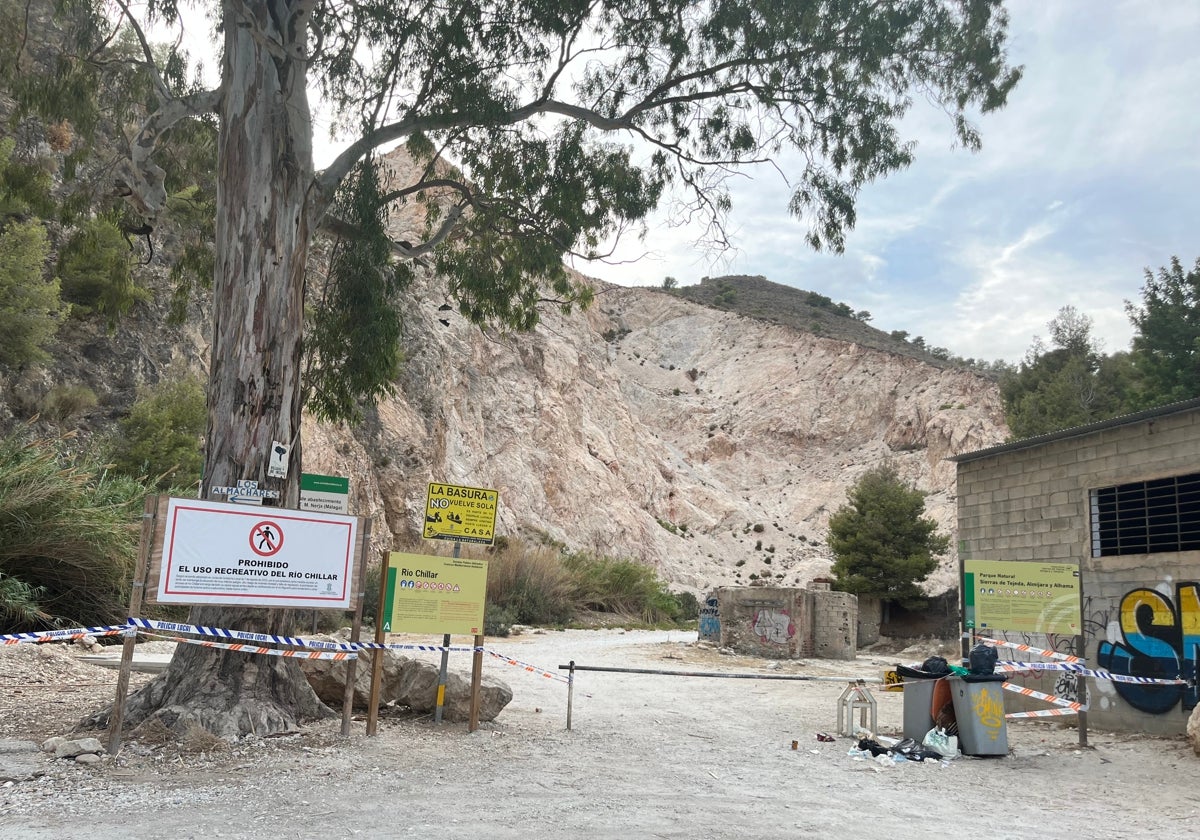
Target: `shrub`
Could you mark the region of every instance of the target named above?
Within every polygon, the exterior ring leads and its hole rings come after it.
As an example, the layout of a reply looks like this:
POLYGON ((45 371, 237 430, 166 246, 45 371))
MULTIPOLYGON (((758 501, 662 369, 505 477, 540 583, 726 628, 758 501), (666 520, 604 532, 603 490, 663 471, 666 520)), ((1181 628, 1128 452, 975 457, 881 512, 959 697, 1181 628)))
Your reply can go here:
POLYGON ((97 396, 92 389, 84 385, 64 385, 53 388, 42 400, 41 414, 48 419, 60 424, 79 415, 98 404, 97 396))
MULTIPOLYGON (((558 551, 548 546, 527 547, 522 541, 510 538, 506 547, 495 552, 489 561, 487 599, 494 609, 493 624, 512 624, 561 625, 570 621, 576 614, 575 586, 571 575, 564 566, 558 551)), ((485 628, 488 619, 485 608, 485 628)))
POLYGON ((58 327, 63 307, 59 294, 59 281, 55 278, 45 279, 43 268, 49 253, 49 240, 43 227, 36 221, 10 225, 0 233, 0 364, 16 367, 49 358, 44 347, 54 335, 58 327))
POLYGON ((63 247, 59 255, 58 272, 61 279, 62 297, 75 305, 84 314, 95 312, 105 316, 112 325, 137 302, 147 298, 146 291, 135 286, 132 280, 132 252, 115 222, 108 218, 98 217, 87 220, 63 247))
POLYGON ((630 559, 620 559, 593 556, 582 552, 565 554, 564 565, 575 578, 577 602, 588 609, 616 614, 650 623, 677 620, 681 606, 658 577, 654 569, 630 559))
POLYGON ((679 607, 679 612, 677 618, 678 621, 690 621, 698 619, 700 606, 698 599, 693 593, 685 591, 676 594, 674 596, 679 607))
POLYGON ((94 460, 66 456, 62 440, 28 440, 20 429, 0 439, 0 574, 4 580, 7 632, 73 624, 89 626, 117 623, 124 620, 140 531, 140 514, 147 489, 137 481, 106 475, 94 460))
POLYGON ((139 397, 131 407, 129 415, 121 421, 122 438, 116 444, 112 457, 114 469, 128 476, 147 477, 158 487, 193 484, 200 480, 202 465, 200 444, 206 425, 205 391, 197 377, 185 378, 165 380, 139 397))

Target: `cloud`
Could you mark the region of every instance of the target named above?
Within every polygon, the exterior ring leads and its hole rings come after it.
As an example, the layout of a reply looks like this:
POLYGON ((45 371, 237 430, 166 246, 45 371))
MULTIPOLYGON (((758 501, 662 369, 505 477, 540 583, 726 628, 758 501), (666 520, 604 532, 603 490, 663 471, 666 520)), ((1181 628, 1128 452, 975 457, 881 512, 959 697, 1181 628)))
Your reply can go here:
MULTIPOLYGON (((733 185, 734 213, 731 220, 738 247, 723 263, 704 258, 679 230, 652 228, 645 244, 661 253, 659 270, 688 284, 704 274, 747 273, 817 291, 874 314, 873 324, 884 331, 903 330, 965 357, 1018 361, 1060 308, 1071 303, 1094 320, 1094 334, 1110 352, 1127 348, 1131 332, 1123 301, 1139 299, 1144 268, 1165 265, 1174 254, 1189 262, 1199 254, 1194 220, 1200 217, 1200 157, 1194 147, 1200 124, 1195 88, 1200 75, 1200 5, 1191 0, 1097 3, 1087 0, 1015 0, 1010 5, 1010 58, 1026 70, 1006 109, 978 118, 985 147, 976 155, 954 148, 952 131, 943 113, 918 102, 902 122, 901 133, 919 144, 913 167, 863 189, 858 202, 859 221, 842 256, 815 254, 804 244, 805 225, 786 215, 788 185, 766 170, 733 185)), ((620 270, 597 272, 614 282, 635 282, 620 270)))

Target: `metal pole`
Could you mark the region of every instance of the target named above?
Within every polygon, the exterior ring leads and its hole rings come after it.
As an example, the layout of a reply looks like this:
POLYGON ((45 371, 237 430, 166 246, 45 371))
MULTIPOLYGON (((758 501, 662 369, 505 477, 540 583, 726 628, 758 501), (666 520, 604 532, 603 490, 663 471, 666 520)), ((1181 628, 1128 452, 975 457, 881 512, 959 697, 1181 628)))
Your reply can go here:
POLYGON ((856 682, 878 684, 883 682, 883 678, 835 676, 817 676, 739 673, 704 672, 596 666, 577 665, 573 662, 569 665, 559 665, 558 670, 586 671, 620 673, 645 674, 692 677, 731 678, 769 680, 831 682, 843 683, 856 682))
POLYGON ((483 648, 485 637, 477 634, 474 638, 474 648, 472 664, 471 687, 468 732, 475 732, 479 727, 479 721, 481 698, 481 687, 483 660, 483 648))
MULTIPOLYGON (((351 633, 351 641, 357 644, 360 640, 364 607, 367 559, 367 550, 370 543, 371 519, 359 520, 362 525, 359 532, 360 538, 357 555, 358 571, 358 578, 356 586, 355 608, 351 633)), ((343 714, 340 734, 347 737, 350 733, 358 658, 362 655, 360 650, 355 658, 346 663, 346 683, 343 698, 343 714)))
MULTIPOLYGON (((451 635, 446 633, 443 637, 443 648, 441 655, 434 718, 435 724, 441 724, 443 719, 443 710, 448 673, 449 648, 451 644, 451 635)), ((461 547, 461 542, 457 540, 454 542, 453 557, 456 559, 460 557, 461 547)))
MULTIPOLYGON (((375 648, 373 652, 370 694, 368 702, 368 715, 366 729, 366 734, 372 736, 376 734, 378 720, 383 664, 383 659, 385 652, 382 648, 375 648)), ((389 553, 384 549, 381 559, 381 571, 378 607, 375 624, 375 642, 381 644, 385 642, 384 621, 386 610, 386 594, 389 569, 389 553)))
POLYGON ((574 685, 575 663, 572 659, 569 664, 568 681, 568 695, 567 710, 566 727, 567 731, 571 731, 572 727, 573 689, 574 685))

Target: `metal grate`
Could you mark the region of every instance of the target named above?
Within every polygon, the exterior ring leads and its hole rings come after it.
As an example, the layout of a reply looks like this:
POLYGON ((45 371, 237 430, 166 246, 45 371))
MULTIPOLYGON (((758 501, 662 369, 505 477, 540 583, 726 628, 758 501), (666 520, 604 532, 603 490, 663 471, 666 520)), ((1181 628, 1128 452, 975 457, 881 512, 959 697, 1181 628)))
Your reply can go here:
POLYGON ((1200 473, 1090 490, 1092 545, 1092 557, 1175 552, 1200 549, 1200 473))

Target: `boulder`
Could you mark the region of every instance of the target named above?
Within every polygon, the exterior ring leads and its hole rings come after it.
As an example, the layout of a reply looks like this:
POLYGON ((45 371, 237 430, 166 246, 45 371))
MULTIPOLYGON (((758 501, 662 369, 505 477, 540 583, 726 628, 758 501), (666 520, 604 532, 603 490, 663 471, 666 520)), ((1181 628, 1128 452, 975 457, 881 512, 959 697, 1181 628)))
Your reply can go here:
MULTIPOLYGON (((335 661, 314 659, 299 661, 309 683, 323 703, 335 709, 341 709, 343 701, 346 678, 351 663, 347 660, 335 661)), ((409 659, 390 650, 383 652, 383 665, 381 685, 381 706, 398 701, 401 681, 401 671, 409 659)), ((370 692, 373 652, 362 653, 354 670, 354 686, 353 708, 360 710, 367 710, 370 692)))
MULTIPOLYGON (((435 712, 439 671, 438 665, 401 656, 392 651, 385 651, 380 701, 381 706, 394 705, 406 706, 419 713, 435 712)), ((335 709, 341 708, 349 661, 301 660, 301 665, 311 686, 323 702, 335 709)), ((449 671, 443 708, 443 719, 452 722, 468 722, 470 710, 470 676, 466 674, 449 671)), ((484 676, 481 684, 479 721, 492 721, 512 699, 512 689, 500 679, 484 676)), ((372 660, 372 653, 367 653, 360 658, 355 669, 354 709, 368 709, 372 660)))
POLYGON ((84 754, 98 754, 105 751, 98 739, 91 737, 65 740, 58 744, 54 752, 55 758, 75 758, 84 754))
MULTIPOLYGON (((405 664, 401 677, 399 702, 420 713, 433 713, 436 707, 439 667, 431 663, 413 660, 405 664)), ((443 719, 452 722, 468 722, 470 717, 470 676, 451 671, 448 673, 443 708, 443 719)), ((479 721, 493 721, 513 697, 512 689, 500 679, 484 675, 481 682, 479 721)))

